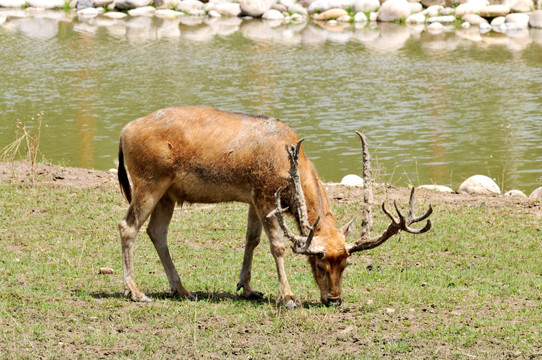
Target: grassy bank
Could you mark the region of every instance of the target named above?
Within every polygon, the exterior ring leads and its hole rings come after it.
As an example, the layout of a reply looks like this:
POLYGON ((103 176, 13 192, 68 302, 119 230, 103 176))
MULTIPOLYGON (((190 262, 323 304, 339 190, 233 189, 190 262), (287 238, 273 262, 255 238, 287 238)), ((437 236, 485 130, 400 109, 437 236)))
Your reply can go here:
MULTIPOLYGON (((286 261, 290 284, 302 307, 289 311, 275 304, 277 282, 274 264, 265 238, 256 252, 253 271, 253 286, 267 298, 260 302, 241 300, 234 291, 242 259, 247 207, 242 204, 226 204, 214 206, 190 206, 176 210, 170 232, 170 249, 186 288, 197 293, 198 302, 182 301, 169 297, 167 280, 151 241, 141 232, 136 248, 136 270, 139 287, 155 300, 150 304, 133 303, 123 297, 120 243, 116 226, 127 206, 115 186, 85 188, 45 185, 28 186, 0 181, 0 358, 25 358, 218 358, 385 358, 531 358, 542 355, 542 267, 541 254, 542 222, 539 205, 528 201, 502 202, 497 198, 465 203, 455 194, 445 198, 421 194, 418 206, 421 212, 430 201, 435 205, 434 229, 422 237, 403 234, 378 248, 352 257, 344 279, 344 303, 340 308, 319 307, 319 295, 305 259, 288 254, 286 261), (99 267, 112 267, 114 275, 99 275, 99 267)), ((340 224, 349 220, 359 206, 359 198, 344 190, 336 193, 332 202, 340 224)), ((382 230, 386 221, 379 213, 374 226, 382 230)), ((405 204, 407 191, 387 195, 401 198, 405 204)), ((381 190, 376 195, 380 201, 386 194, 381 190)))

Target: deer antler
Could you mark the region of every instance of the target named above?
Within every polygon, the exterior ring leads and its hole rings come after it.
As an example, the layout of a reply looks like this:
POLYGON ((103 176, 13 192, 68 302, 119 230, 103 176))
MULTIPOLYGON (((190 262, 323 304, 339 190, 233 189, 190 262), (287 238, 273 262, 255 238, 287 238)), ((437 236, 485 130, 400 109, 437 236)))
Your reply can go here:
POLYGON ((286 149, 289 157, 290 165, 290 171, 289 169, 290 178, 283 178, 292 184, 294 194, 295 208, 299 222, 301 232, 301 236, 294 235, 287 225, 283 215, 289 208, 281 208, 280 194, 282 186, 274 193, 276 208, 266 216, 269 218, 275 215, 284 234, 292 243, 292 248, 295 253, 309 255, 325 255, 325 248, 318 246, 310 246, 320 217, 317 218, 312 226, 309 224, 306 203, 301 184, 298 166, 299 155, 301 144, 305 139, 301 139, 294 145, 286 145, 286 149))
POLYGON ((424 215, 417 217, 414 214, 415 189, 413 187, 410 195, 408 216, 405 219, 394 200, 394 206, 399 217, 398 221, 386 208, 385 203, 382 204, 382 211, 392 220, 387 229, 380 236, 374 237, 370 237, 370 229, 372 225, 371 203, 372 201, 372 190, 370 164, 370 157, 366 137, 361 133, 356 131, 361 140, 363 151, 363 167, 364 189, 364 204, 362 226, 362 230, 360 238, 353 243, 347 245, 347 249, 349 253, 371 249, 380 245, 388 239, 402 230, 414 234, 419 234, 427 232, 431 227, 431 222, 429 219, 423 228, 419 229, 410 228, 410 225, 424 220, 432 214, 432 209, 431 204, 424 215))

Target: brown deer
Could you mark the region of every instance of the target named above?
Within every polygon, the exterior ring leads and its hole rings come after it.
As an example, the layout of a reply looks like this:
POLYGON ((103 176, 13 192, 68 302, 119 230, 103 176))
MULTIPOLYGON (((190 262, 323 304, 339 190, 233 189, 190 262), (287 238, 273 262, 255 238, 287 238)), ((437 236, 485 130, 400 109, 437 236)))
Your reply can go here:
POLYGON ((133 246, 139 229, 150 215, 147 231, 158 253, 168 278, 173 293, 182 298, 195 299, 183 286, 170 256, 167 244, 168 227, 176 204, 193 203, 243 202, 249 204, 246 244, 237 290, 243 289, 242 296, 249 298, 262 296, 251 287, 251 271, 254 248, 259 244, 262 228, 266 233, 276 265, 279 284, 279 300, 288 308, 296 306, 284 267, 285 248, 282 233, 292 242, 293 252, 307 255, 316 281, 320 289, 322 304, 340 305, 342 300, 341 282, 347 259, 352 253, 376 247, 401 230, 416 234, 428 231, 431 226, 430 220, 422 229, 411 229, 409 225, 426 219, 432 212, 431 208, 421 217, 414 217, 414 189, 411 194, 409 215, 405 218, 395 204, 399 219, 395 219, 382 204, 382 210, 393 220, 381 236, 371 237, 369 233, 372 221, 371 210, 372 196, 368 147, 364 136, 358 133, 362 141, 364 159, 365 199, 361 237, 349 245, 344 240, 351 227, 352 222, 340 230, 336 227, 325 190, 311 162, 306 158, 297 135, 289 126, 277 119, 225 111, 207 107, 186 107, 159 110, 129 123, 122 130, 120 139, 118 176, 121 187, 130 205, 119 225, 122 248, 125 295, 130 294, 133 301, 152 301, 136 286, 133 262, 133 246), (288 229, 283 216, 284 211, 293 214, 302 236, 296 236, 288 229), (124 163, 128 169, 132 185, 129 180, 124 163))

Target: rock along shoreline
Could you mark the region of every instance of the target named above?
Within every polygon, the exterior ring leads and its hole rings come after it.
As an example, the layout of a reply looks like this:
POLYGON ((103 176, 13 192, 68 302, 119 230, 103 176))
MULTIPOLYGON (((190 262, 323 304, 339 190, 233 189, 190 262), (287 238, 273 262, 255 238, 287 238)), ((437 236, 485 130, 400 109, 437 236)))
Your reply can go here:
MULTIPOLYGON (((238 0, 213 0, 206 2, 194 0, 0 0, 0 26, 7 29, 17 28, 21 20, 29 17, 62 21, 75 21, 92 26, 116 27, 117 35, 122 35, 122 26, 129 28, 141 28, 153 18, 161 19, 167 23, 162 36, 173 37, 180 34, 179 25, 208 25, 216 31, 229 33, 239 30, 241 24, 257 18, 262 19, 261 26, 257 26, 252 37, 266 39, 264 32, 268 31, 273 40, 273 29, 290 25, 289 31, 295 33, 300 31, 308 24, 317 25, 336 34, 352 28, 357 29, 380 27, 390 23, 405 24, 411 34, 426 32, 433 34, 454 31, 461 37, 473 41, 481 41, 482 35, 493 32, 515 39, 528 39, 542 45, 542 11, 540 7, 541 0, 499 0, 495 3, 488 0, 422 0, 418 1, 396 0, 311 0, 238 0)), ((498 42, 503 39, 494 39, 498 42)))

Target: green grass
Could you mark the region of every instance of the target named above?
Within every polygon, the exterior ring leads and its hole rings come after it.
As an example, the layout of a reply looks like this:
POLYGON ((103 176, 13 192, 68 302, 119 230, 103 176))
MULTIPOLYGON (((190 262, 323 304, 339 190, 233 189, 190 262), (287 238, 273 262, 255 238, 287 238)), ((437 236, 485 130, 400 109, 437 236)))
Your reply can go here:
MULTIPOLYGON (((339 309, 319 306, 319 294, 305 259, 288 254, 286 264, 291 286, 302 306, 290 311, 276 304, 277 282, 274 264, 265 237, 256 252, 253 269, 253 286, 266 297, 260 302, 241 300, 235 292, 243 253, 247 206, 242 204, 225 204, 214 206, 189 206, 176 210, 170 229, 170 248, 185 287, 198 295, 198 302, 181 301, 168 296, 168 283, 154 248, 143 231, 138 237, 135 261, 138 285, 155 301, 150 304, 134 303, 123 297, 121 256, 117 225, 127 207, 117 189, 82 189, 36 186, 32 188, 0 183, 0 359, 73 358, 285 358, 372 359, 379 358, 498 358, 539 356, 542 351, 542 304, 541 219, 526 207, 476 206, 451 202, 436 203, 432 231, 422 236, 402 234, 376 249, 352 257, 344 278, 344 303, 339 309), (99 267, 112 267, 114 275, 98 275, 99 267)), ((339 224, 346 223, 359 206, 358 201, 332 202, 339 224)), ((375 206, 375 232, 384 228, 386 221, 375 206)))

